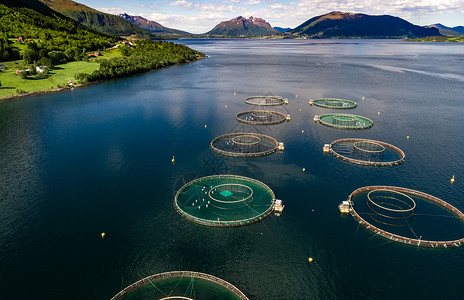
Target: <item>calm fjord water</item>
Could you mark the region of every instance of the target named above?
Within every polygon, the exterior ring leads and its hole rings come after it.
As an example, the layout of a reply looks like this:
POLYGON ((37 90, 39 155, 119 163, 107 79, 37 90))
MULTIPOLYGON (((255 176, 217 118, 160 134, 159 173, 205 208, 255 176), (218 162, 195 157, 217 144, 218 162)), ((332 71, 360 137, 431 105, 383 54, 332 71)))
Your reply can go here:
MULTIPOLYGON (((209 58, 197 62, 61 93, 25 98, 0 104, 0 285, 3 299, 109 299, 122 288, 145 276, 172 270, 188 270, 210 273, 234 284, 252 299, 337 299, 458 298, 464 277, 464 249, 422 249, 400 245, 375 236, 361 227, 350 217, 342 218, 336 206, 354 190, 365 185, 395 185, 419 190, 437 196, 464 211, 464 174, 464 45, 410 43, 388 40, 185 40, 180 42, 207 54, 209 58), (270 216, 261 222, 240 228, 208 228, 188 222, 174 211, 173 200, 176 188, 195 177, 224 173, 248 176, 266 183, 287 206, 281 217, 270 216), (399 147, 406 153, 406 161, 395 168, 373 168, 351 165, 322 154, 322 145, 342 137, 357 137, 382 140, 399 147), (215 136, 238 130, 257 130, 285 143, 286 151, 266 157, 251 159, 226 159, 210 151, 209 144, 215 136), (361 131, 347 131, 324 127, 311 121, 314 115, 333 111, 307 105, 308 99, 321 97, 345 98, 357 101, 359 107, 349 112, 373 119, 374 127, 361 131), (236 123, 235 114, 250 109, 243 101, 244 97, 270 93, 287 97, 290 103, 277 109, 292 116, 291 122, 267 127, 250 127, 236 123), (449 180, 454 173, 457 181, 451 185, 449 180), (107 238, 101 239, 100 232, 106 232, 107 238)), ((447 236, 464 237, 464 226, 459 224, 443 233, 447 236)))

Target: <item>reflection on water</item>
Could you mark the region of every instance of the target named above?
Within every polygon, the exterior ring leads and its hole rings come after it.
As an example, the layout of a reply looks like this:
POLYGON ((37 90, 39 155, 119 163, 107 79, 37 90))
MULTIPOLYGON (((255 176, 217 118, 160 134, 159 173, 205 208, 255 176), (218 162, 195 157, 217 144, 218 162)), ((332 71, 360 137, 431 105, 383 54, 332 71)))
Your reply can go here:
MULTIPOLYGON (((405 298, 456 298, 458 285, 464 274, 464 249, 430 250, 402 246, 374 236, 349 217, 342 219, 336 206, 354 190, 365 185, 395 185, 419 190, 438 197, 463 210, 462 152, 464 148, 462 96, 464 92, 462 61, 463 45, 419 43, 383 40, 184 40, 180 41, 206 54, 210 57, 197 62, 61 93, 14 100, 0 105, 0 279, 0 287, 7 298, 90 299, 109 299, 123 287, 151 274, 174 270, 191 270, 212 274, 232 283, 253 299, 395 298, 400 295, 405 298), (268 185, 286 206, 281 217, 271 215, 259 223, 239 228, 208 228, 185 221, 173 208, 175 185, 198 177, 219 173, 235 174, 254 178, 268 185), (373 168, 348 164, 322 152, 322 146, 335 140, 348 137, 380 140, 401 148, 407 154, 404 164, 389 168, 373 168), (212 139, 226 132, 253 131, 268 135, 285 144, 285 150, 266 157, 245 159, 222 157, 209 149, 212 139), (318 98, 342 98, 356 101, 359 105, 352 113, 370 118, 376 123, 372 128, 360 131, 338 130, 313 123, 313 116, 335 111, 309 105, 308 100, 318 98), (251 108, 242 101, 247 97, 267 94, 279 95, 289 99, 289 105, 274 108, 293 117, 291 121, 276 125, 256 127, 236 122, 235 114, 251 108), (449 180, 454 173, 457 179, 452 185, 449 180), (307 257, 315 258, 310 265, 307 257)), ((453 236, 464 235, 464 225, 453 227, 453 236)))

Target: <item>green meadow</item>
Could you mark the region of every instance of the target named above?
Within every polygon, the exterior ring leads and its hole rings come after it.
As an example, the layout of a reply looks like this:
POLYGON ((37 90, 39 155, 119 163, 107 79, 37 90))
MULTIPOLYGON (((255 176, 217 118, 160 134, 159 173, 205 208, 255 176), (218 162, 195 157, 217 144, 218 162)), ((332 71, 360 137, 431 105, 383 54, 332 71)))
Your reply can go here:
POLYGON ((0 62, 3 65, 8 69, 1 70, 0 75, 0 81, 1 85, 0 90, 0 98, 23 93, 28 92, 50 90, 62 87, 68 86, 68 81, 76 82, 74 75, 80 73, 87 73, 89 74, 96 70, 98 70, 100 65, 99 60, 103 58, 111 58, 121 56, 119 49, 112 49, 114 50, 105 51, 102 58, 91 58, 88 62, 82 61, 75 61, 55 66, 46 76, 46 78, 40 79, 35 78, 35 76, 30 75, 25 79, 21 79, 20 76, 16 75, 16 71, 23 65, 23 60, 4 62, 0 62))

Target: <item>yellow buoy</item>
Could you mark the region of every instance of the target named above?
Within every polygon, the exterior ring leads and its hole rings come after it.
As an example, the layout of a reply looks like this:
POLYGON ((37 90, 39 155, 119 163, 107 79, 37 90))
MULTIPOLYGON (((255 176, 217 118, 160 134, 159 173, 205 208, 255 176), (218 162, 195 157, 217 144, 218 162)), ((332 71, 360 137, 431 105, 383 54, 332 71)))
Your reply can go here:
POLYGON ((102 234, 101 232, 101 237, 104 238, 106 234, 105 233, 104 231, 102 234))
POLYGON ((207 128, 207 125, 205 123, 204 127, 207 128))
POLYGON ((303 168, 302 171, 305 172, 305 168, 303 168))
POLYGON ((234 92, 234 96, 236 96, 236 92, 234 92))
POLYGON ((308 259, 309 262, 312 262, 313 260, 312 256, 311 258, 310 256, 308 259))
POLYGON ((227 108, 227 105, 225 105, 225 108, 227 108))
POLYGON ((362 101, 364 101, 364 95, 362 98, 362 101))
POLYGON ((302 133, 304 133, 304 130, 302 130, 302 133))
POLYGON ((380 112, 378 112, 378 115, 380 115, 380 112))
POLYGON ((408 136, 405 138, 409 139, 411 137, 408 136))
POLYGON ((173 156, 171 161, 172 161, 173 164, 175 161, 175 157, 173 156))
POLYGON ((455 176, 453 175, 450 181, 452 183, 454 183, 455 180, 455 176))
POLYGON ((301 108, 298 110, 301 111, 301 108))

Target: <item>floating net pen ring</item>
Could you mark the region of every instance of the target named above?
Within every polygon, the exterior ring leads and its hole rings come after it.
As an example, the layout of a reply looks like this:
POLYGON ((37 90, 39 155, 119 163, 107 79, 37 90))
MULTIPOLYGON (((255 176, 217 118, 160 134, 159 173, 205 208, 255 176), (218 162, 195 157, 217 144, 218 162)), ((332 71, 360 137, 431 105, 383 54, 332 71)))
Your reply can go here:
POLYGON ((272 117, 272 112, 268 111, 253 111, 252 114, 253 117, 258 118, 264 118, 264 119, 272 117))
POLYGON ((373 154, 379 154, 385 152, 386 148, 382 145, 378 143, 371 141, 367 141, 363 140, 365 141, 357 141, 353 143, 353 147, 357 150, 361 152, 365 152, 373 154), (363 146, 368 146, 370 149, 363 148, 365 147, 363 146))
MULTIPOLYGON (((357 138, 346 138, 333 141, 329 146, 329 151, 332 155, 341 160, 360 165, 375 166, 395 166, 401 164, 405 159, 405 155, 403 151, 399 148, 395 146, 381 141, 365 139, 357 138), (353 143, 353 145, 358 142, 381 145, 381 146, 394 152, 398 155, 398 159, 394 159, 386 161, 372 161, 364 159, 354 158, 350 157, 346 155, 342 152, 338 153, 336 148, 334 149, 336 145, 346 143, 353 143)), ((361 153, 368 154, 372 156, 378 155, 384 153, 370 153, 361 149, 361 153)))
POLYGON ((236 115, 236 120, 242 123, 256 125, 273 125, 282 123, 287 120, 287 116, 280 112, 275 111, 257 110, 251 110, 247 111, 241 112, 236 115))
POLYGON ((210 144, 210 148, 215 152, 223 155, 235 157, 258 157, 272 154, 277 150, 279 143, 272 137, 256 133, 246 133, 243 132, 239 133, 230 133, 219 136, 213 139, 210 144))
POLYGON ((323 98, 319 99, 311 100, 310 103, 320 107, 326 108, 337 109, 351 109, 356 107, 357 103, 353 101, 344 99, 330 98, 323 98))
POLYGON ((241 184, 222 184, 212 188, 208 193, 208 196, 214 201, 227 204, 245 202, 250 199, 253 195, 253 190, 249 187, 245 185, 241 184), (244 198, 237 200, 221 200, 216 198, 213 194, 219 194, 223 195, 221 193, 229 191, 227 188, 231 189, 230 190, 230 191, 234 190, 234 186, 236 190, 241 189, 242 189, 241 192, 245 192, 248 196, 244 198))
POLYGON ((261 141, 261 138, 257 137, 259 136, 249 135, 240 135, 236 136, 231 139, 234 144, 242 146, 254 146, 258 145, 261 141))
POLYGON ((333 127, 341 129, 365 129, 369 128, 373 126, 373 122, 371 119, 361 116, 350 114, 338 114, 326 114, 318 116, 315 116, 314 120, 319 122, 321 124, 329 127, 333 127))
POLYGON ((335 116, 335 115, 333 116, 334 124, 341 125, 348 125, 355 126, 357 121, 357 118, 351 116, 345 115, 335 116))
POLYGON ((439 198, 433 196, 419 191, 400 187, 388 186, 368 186, 359 188, 351 193, 348 198, 350 205, 350 213, 359 224, 375 234, 392 241, 420 247, 440 248, 459 247, 464 245, 464 238, 449 240, 428 240, 420 238, 411 238, 392 233, 375 226, 364 219, 357 213, 354 207, 353 199, 362 194, 369 193, 370 191, 383 190, 389 192, 395 192, 410 195, 414 197, 417 197, 444 209, 451 213, 462 222, 464 222, 464 213, 455 207, 439 198))
POLYGON ((401 192, 384 189, 376 189, 378 190, 373 190, 368 193, 367 197, 369 202, 373 204, 377 207, 384 210, 393 212, 404 213, 408 213, 413 211, 416 207, 416 202, 409 196, 401 192), (371 197, 373 193, 378 193, 381 192, 386 192, 400 195, 412 202, 409 204, 405 202, 393 197, 388 197, 391 199, 397 200, 406 204, 409 208, 405 209, 392 209, 385 206, 383 206, 374 201, 371 197))
POLYGON ((223 299, 226 295, 227 299, 236 300, 248 300, 247 296, 232 284, 222 279, 209 274, 191 271, 172 271, 152 275, 139 280, 126 287, 110 299, 113 300, 136 299, 158 299, 162 300, 173 299, 180 299, 184 300, 197 299, 204 299, 205 296, 217 299, 223 299), (179 282, 180 286, 184 286, 187 288, 179 288, 179 282), (195 289, 193 286, 193 281, 195 281, 195 289), (194 289, 196 293, 192 295, 194 289), (184 280, 184 284, 180 283, 184 280))
POLYGON ((272 106, 283 105, 286 101, 283 97, 279 96, 252 96, 254 97, 249 97, 244 100, 245 103, 250 105, 265 106, 272 106))

